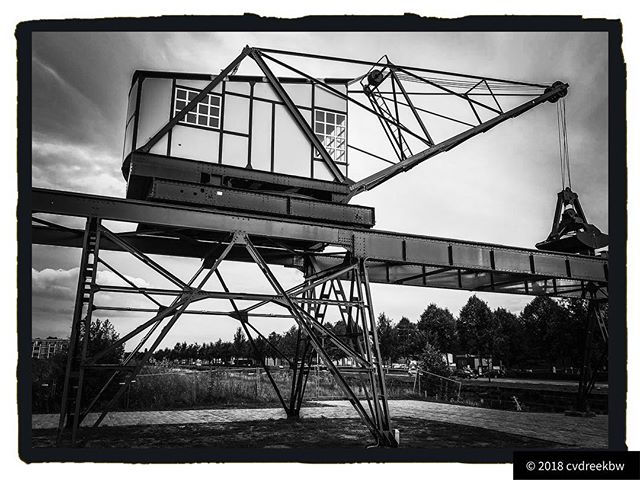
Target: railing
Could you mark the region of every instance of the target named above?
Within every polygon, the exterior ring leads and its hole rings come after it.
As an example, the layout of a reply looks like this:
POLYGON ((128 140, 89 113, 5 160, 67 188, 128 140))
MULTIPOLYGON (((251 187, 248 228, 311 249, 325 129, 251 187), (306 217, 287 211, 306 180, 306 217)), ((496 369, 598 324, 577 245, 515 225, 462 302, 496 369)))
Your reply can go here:
POLYGON ((452 399, 451 393, 455 393, 455 400, 459 401, 461 392, 462 382, 458 381, 426 371, 421 369, 417 369, 413 387, 413 392, 422 395, 423 390, 425 397, 431 396, 436 398, 436 400, 447 400, 452 399), (423 382, 423 376, 426 377, 423 382))
MULTIPOLYGON (((139 410, 144 409, 187 408, 219 404, 277 404, 277 398, 262 369, 255 367, 234 367, 204 366, 196 368, 185 366, 150 366, 139 375, 135 383, 130 384, 118 408, 139 410)), ((461 383, 423 370, 415 377, 411 377, 405 369, 385 369, 388 395, 393 399, 411 398, 417 395, 440 401, 459 400, 461 383)), ((306 386, 305 399, 309 401, 341 399, 345 397, 330 374, 324 368, 312 366, 306 386)), ((60 388, 56 388, 55 380, 34 382, 32 387, 35 413, 49 413, 59 411, 60 399, 60 388)), ((357 397, 364 399, 368 392, 363 387, 361 379, 365 374, 357 369, 342 367, 346 380, 357 397)), ((270 367, 271 372, 279 387, 288 394, 290 389, 292 372, 288 368, 270 367)))

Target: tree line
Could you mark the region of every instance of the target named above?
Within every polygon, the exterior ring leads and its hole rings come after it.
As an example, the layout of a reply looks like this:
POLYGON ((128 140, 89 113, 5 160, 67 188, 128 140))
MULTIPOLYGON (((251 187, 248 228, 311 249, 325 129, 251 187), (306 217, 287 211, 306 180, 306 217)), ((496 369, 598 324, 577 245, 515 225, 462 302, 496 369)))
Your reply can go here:
MULTIPOLYGON (((419 360, 435 373, 445 373, 446 365, 441 361, 443 353, 476 355, 492 358, 494 365, 501 365, 507 368, 533 368, 538 369, 555 367, 562 369, 581 366, 587 321, 588 307, 586 301, 536 297, 517 315, 503 308, 491 309, 486 302, 474 295, 469 298, 457 317, 447 309, 431 303, 414 322, 404 316, 397 322, 383 314, 379 315, 377 329, 383 363, 388 365, 399 362, 404 363, 412 359, 419 360)), ((278 352, 290 358, 294 356, 299 332, 297 326, 283 333, 272 332, 264 339, 252 334, 254 349, 242 330, 238 328, 232 341, 222 341, 199 344, 177 343, 174 347, 160 350, 154 354, 155 360, 218 360, 227 363, 240 358, 251 359, 257 362, 264 357, 276 357, 278 352)), ((325 322, 325 327, 340 338, 349 338, 345 322, 341 320, 334 323, 325 322)), ((332 359, 339 359, 345 355, 327 340, 325 346, 332 359)), ((603 352, 603 345, 599 336, 594 334, 596 357, 603 352)))
MULTIPOLYGON (((442 353, 468 354, 491 358, 494 365, 501 365, 507 369, 529 369, 550 370, 553 366, 559 370, 582 367, 588 315, 588 303, 580 299, 553 299, 546 297, 536 297, 517 315, 503 308, 491 309, 486 302, 473 295, 469 299, 456 318, 448 309, 431 304, 424 310, 417 322, 412 322, 405 317, 396 323, 382 314, 377 322, 382 356, 388 363, 410 358, 419 359, 435 373, 445 373, 445 365, 437 359, 442 357, 442 353)), ((594 362, 604 354, 605 347, 601 337, 597 333, 594 337, 594 362)))

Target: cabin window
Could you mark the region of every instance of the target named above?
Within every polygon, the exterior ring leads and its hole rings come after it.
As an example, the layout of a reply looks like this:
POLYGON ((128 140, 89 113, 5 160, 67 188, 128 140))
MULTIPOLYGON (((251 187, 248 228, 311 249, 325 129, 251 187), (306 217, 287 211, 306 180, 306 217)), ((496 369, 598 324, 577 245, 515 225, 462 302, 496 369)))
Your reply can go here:
MULTIPOLYGON (((327 111, 320 109, 315 109, 314 114, 314 132, 334 162, 339 165, 346 168, 347 163, 346 152, 346 115, 341 113, 327 111)), ((315 150, 314 154, 316 158, 320 158, 319 152, 315 150)))
MULTIPOLYGON (((220 125, 221 111, 221 96, 214 94, 209 94, 204 98, 178 123, 206 128, 211 128, 218 129, 220 125)), ((174 116, 186 106, 190 101, 194 99, 199 92, 195 90, 188 89, 183 87, 176 87, 174 105, 174 116)))

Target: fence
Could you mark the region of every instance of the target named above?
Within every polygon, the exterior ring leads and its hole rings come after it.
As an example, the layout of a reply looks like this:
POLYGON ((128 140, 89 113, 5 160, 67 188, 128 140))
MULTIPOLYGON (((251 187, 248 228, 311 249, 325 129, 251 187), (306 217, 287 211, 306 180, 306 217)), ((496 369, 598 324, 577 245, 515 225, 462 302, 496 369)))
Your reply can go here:
MULTIPOLYGON (((272 406, 277 408, 280 404, 263 370, 254 367, 244 368, 212 367, 195 370, 183 368, 154 366, 146 368, 143 372, 127 390, 117 408, 136 410, 142 410, 228 406, 272 406)), ((518 406, 512 397, 516 395, 522 411, 559 412, 572 408, 575 398, 575 390, 559 391, 557 389, 481 382, 467 382, 461 392, 462 382, 421 370, 414 376, 407 375, 406 370, 390 369, 386 371, 387 392, 390 399, 422 399, 498 409, 517 410, 518 406)), ((61 383, 55 378, 48 379, 38 378, 32 382, 32 413, 58 413, 60 408, 61 383)), ((314 367, 310 372, 305 392, 305 401, 343 399, 343 393, 326 370, 314 367)), ((287 368, 270 367, 271 372, 285 398, 289 396, 292 372, 287 368)), ((607 414, 607 390, 593 392, 589 400, 592 411, 607 414)), ((346 380, 356 395, 364 399, 365 392, 359 379, 360 374, 344 369, 346 380)), ((111 388, 118 389, 118 381, 111 388)), ((97 388, 97 384, 92 386, 93 391, 97 388)))
MULTIPOLYGON (((279 401, 265 373, 261 368, 251 367, 240 368, 214 367, 194 369, 156 366, 146 367, 126 390, 117 408, 136 410, 184 408, 215 406, 279 406, 279 401)), ((416 377, 409 376, 404 370, 390 371, 386 375, 387 396, 392 399, 415 398, 427 398, 445 401, 459 398, 459 383, 427 372, 422 372, 416 377)), ((315 367, 310 371, 305 392, 305 401, 340 399, 344 398, 342 390, 338 387, 330 373, 322 368, 315 367)), ((54 383, 47 384, 33 383, 33 413, 54 413, 59 411, 59 390, 54 383)), ((270 367, 270 372, 285 398, 289 397, 292 373, 288 368, 270 367)), ((345 367, 344 372, 345 379, 355 394, 362 399, 372 392, 366 392, 360 379, 366 374, 350 371, 345 367)), ((110 386, 116 390, 124 377, 110 386)))
POLYGON ((419 369, 418 369, 414 379, 413 388, 413 392, 426 398, 432 398, 436 400, 447 401, 459 401, 461 392, 462 382, 458 381, 419 369))
MULTIPOLYGON (((207 370, 169 369, 140 374, 125 397, 124 408, 139 409, 172 408, 185 408, 212 405, 279 405, 277 397, 263 370, 259 368, 242 368, 234 369, 213 367, 207 370)), ((421 372, 422 378, 416 392, 415 379, 405 374, 387 374, 387 391, 390 398, 411 398, 427 396, 441 400, 458 399, 460 391, 460 383, 425 372, 421 372), (441 380, 442 386, 438 389, 425 379, 430 376, 441 380)), ((310 401, 319 400, 342 399, 344 395, 328 371, 314 367, 310 372, 305 391, 305 400, 310 401)), ((271 368, 270 372, 285 398, 289 396, 292 377, 290 369, 271 368)), ((357 396, 364 399, 371 392, 366 391, 361 380, 363 373, 350 372, 345 368, 345 378, 350 387, 357 396)))

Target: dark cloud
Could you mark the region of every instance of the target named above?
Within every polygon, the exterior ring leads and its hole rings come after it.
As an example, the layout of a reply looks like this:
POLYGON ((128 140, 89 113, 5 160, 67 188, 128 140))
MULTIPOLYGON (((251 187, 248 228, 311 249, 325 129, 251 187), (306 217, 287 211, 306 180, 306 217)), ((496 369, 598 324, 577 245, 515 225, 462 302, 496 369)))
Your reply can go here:
POLYGON ((41 271, 32 269, 32 291, 34 296, 38 296, 43 298, 64 299, 73 299, 75 295, 75 286, 77 282, 79 267, 67 270, 59 269, 45 269, 41 271))
MULTIPOLYGON (((37 270, 32 268, 32 292, 40 296, 59 299, 70 298, 74 298, 78 279, 79 266, 69 269, 49 269, 37 270)), ((128 286, 126 282, 120 278, 113 272, 106 270, 98 270, 96 282, 101 285, 128 286)), ((149 287, 148 282, 141 278, 125 275, 125 277, 139 287, 149 287)))
POLYGON ((54 136, 44 136, 36 134, 32 144, 32 178, 34 187, 40 187, 102 194, 121 197, 126 188, 126 183, 119 169, 122 159, 94 144, 76 144, 59 139, 54 136))
POLYGON ((34 56, 32 64, 33 79, 32 98, 33 102, 32 115, 34 132, 39 133, 44 132, 51 136, 67 139, 75 142, 107 144, 106 140, 114 133, 105 127, 110 124, 103 112, 98 99, 85 95, 78 87, 78 80, 74 78, 67 79, 56 65, 34 56))
MULTIPOLYGON (((139 51, 128 35, 120 33, 56 33, 35 33, 33 40, 33 61, 34 129, 39 131, 41 126, 52 127, 57 117, 60 129, 64 129, 63 137, 81 136, 82 141, 92 138, 103 146, 113 146, 114 140, 122 138, 122 131, 112 128, 124 120, 127 101, 122 91, 127 89, 139 51), (39 123, 41 118, 53 121, 44 125, 39 123)), ((121 149, 121 142, 116 148, 121 149)))
MULTIPOLYGON (((75 295, 77 286, 79 267, 65 269, 58 269, 47 268, 40 270, 32 269, 32 286, 33 336, 51 336, 68 337, 70 321, 73 314, 75 295)), ((137 295, 131 296, 125 300, 117 295, 97 292, 95 299, 95 305, 108 306, 148 307, 153 306, 151 302, 137 295)), ((141 314, 137 312, 121 311, 105 311, 97 310, 94 314, 94 318, 108 318, 116 322, 129 319, 138 319, 148 314, 141 314)), ((122 286, 127 285, 124 281, 108 270, 99 270, 97 281, 98 285, 115 285, 122 286)), ((128 279, 138 286, 143 287, 149 286, 145 280, 137 277, 126 275, 128 279)))

